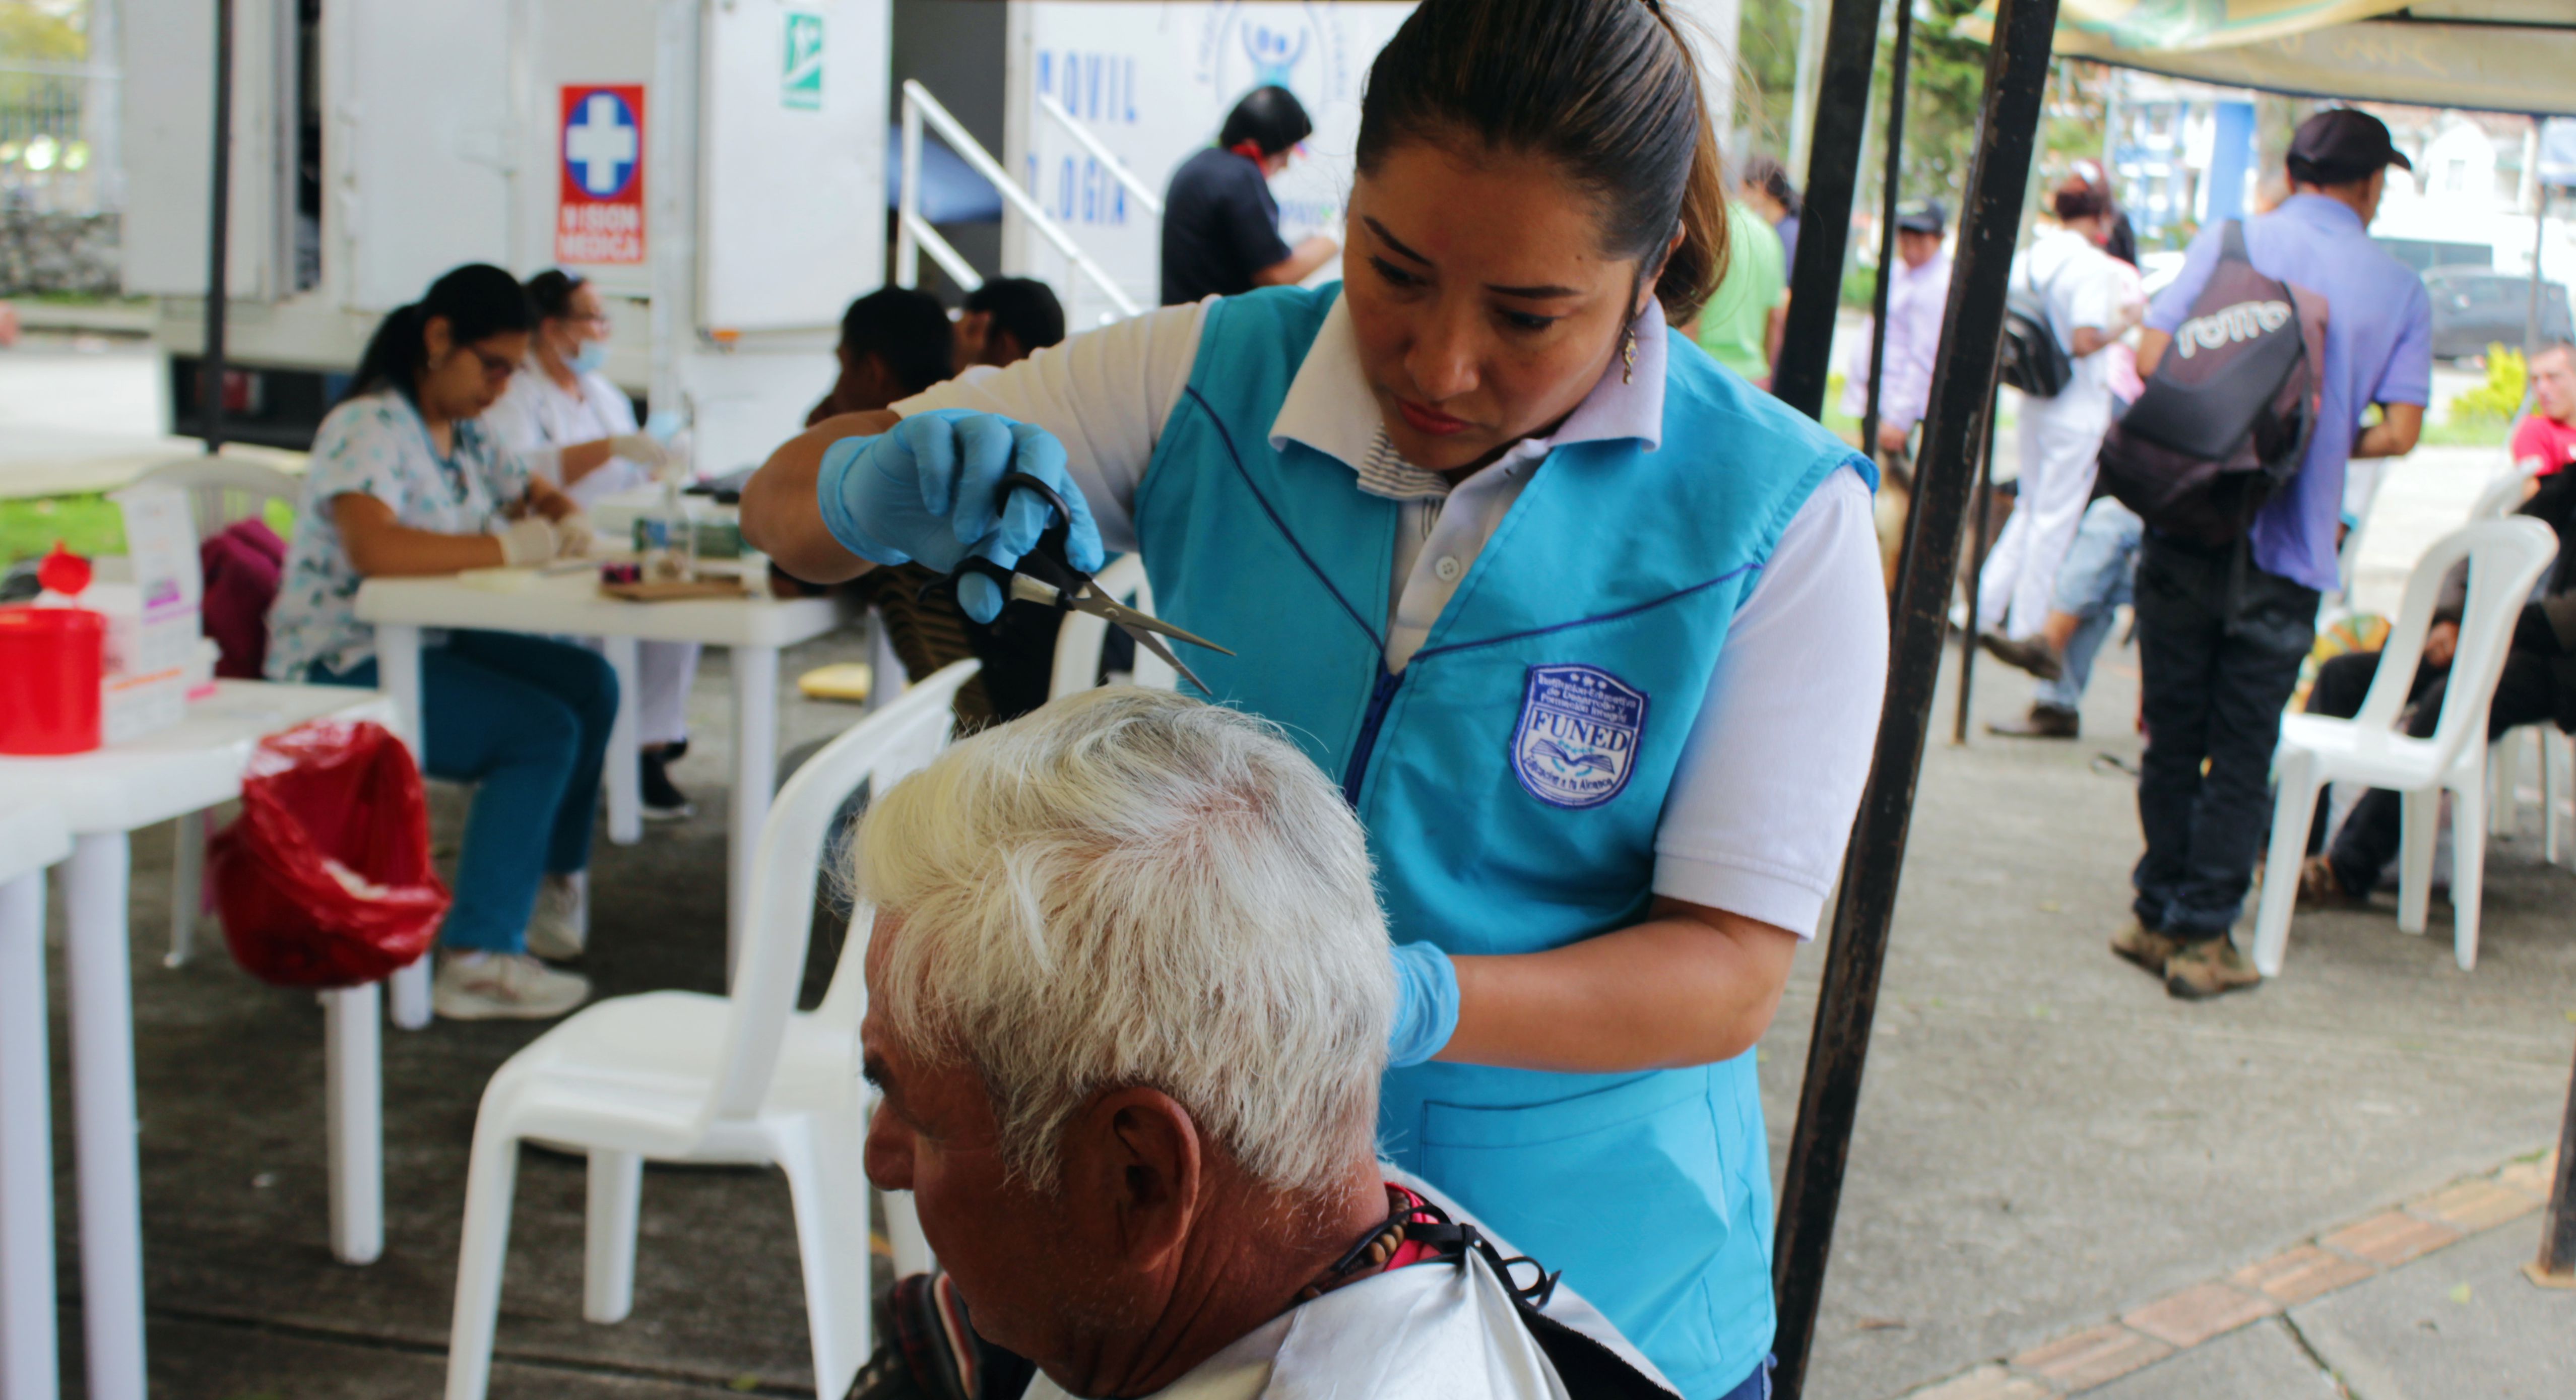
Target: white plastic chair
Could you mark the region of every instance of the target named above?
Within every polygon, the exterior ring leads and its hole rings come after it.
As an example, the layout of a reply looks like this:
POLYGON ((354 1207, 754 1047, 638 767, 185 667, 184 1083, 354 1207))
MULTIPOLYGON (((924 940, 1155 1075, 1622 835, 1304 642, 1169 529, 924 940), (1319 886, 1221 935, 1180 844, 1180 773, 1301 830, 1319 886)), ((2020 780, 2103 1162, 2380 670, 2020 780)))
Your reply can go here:
POLYGON ((2463 971, 2474 967, 2484 851, 2485 733, 2488 711, 2521 604, 2555 552, 2555 534, 2541 522, 2520 516, 2472 523, 2438 541, 2417 562, 2361 712, 2350 721, 2306 714, 2285 715, 2275 762, 2276 806, 2254 941, 2254 964, 2266 977, 2279 975, 2317 793, 2330 781, 2352 781, 2405 794, 2399 925, 2406 932, 2424 932, 2441 793, 2453 796, 2455 957, 2463 971), (2462 559, 2470 564, 2464 616, 2440 714, 2431 737, 2415 739, 2397 728, 2444 577, 2462 559))
MULTIPOLYGON (((1078 610, 1068 610, 1058 632, 1049 699, 1054 699, 1094 687, 1098 682, 1103 651, 1111 631, 1107 621, 1078 610)), ((1107 594, 1149 614, 1153 611, 1152 593, 1140 554, 1128 553, 1094 575, 1095 584, 1107 594)), ((1145 688, 1170 690, 1177 686, 1177 672, 1141 646, 1135 652, 1132 683, 1145 688)))
POLYGON ((145 471, 133 484, 181 488, 189 492, 192 518, 201 541, 239 520, 262 517, 270 500, 296 501, 301 489, 296 478, 265 464, 235 459, 200 456, 175 460, 145 471))
MULTIPOLYGON (((482 1400, 489 1380, 520 1142, 531 1138, 589 1153, 584 1318, 596 1323, 621 1322, 631 1309, 643 1161, 775 1165, 785 1173, 794 1206, 817 1394, 841 1396, 868 1354, 871 1298, 869 1196, 862 1158, 868 1100, 859 1072, 858 1029, 865 1007, 863 952, 871 915, 861 907, 823 1003, 810 1014, 794 1008, 804 971, 817 873, 838 812, 863 780, 877 793, 931 761, 951 737, 953 696, 979 666, 969 659, 945 668, 857 724, 806 762, 779 793, 762 829, 743 950, 730 997, 671 991, 612 998, 585 1008, 517 1053, 495 1075, 482 1097, 471 1152, 446 1391, 447 1400, 482 1400)), ((887 1198, 899 1273, 929 1266, 906 1196, 887 1198)))
MULTIPOLYGON (((296 500, 300 488, 296 479, 272 467, 253 462, 204 456, 174 460, 144 472, 133 485, 177 488, 187 492, 195 531, 202 542, 238 520, 262 517, 270 499, 296 500)), ((163 965, 176 969, 190 960, 201 910, 207 813, 197 811, 176 821, 170 948, 163 965)))
MULTIPOLYGON (((2560 812, 2569 796, 2571 770, 2576 770, 2576 745, 2551 723, 2518 727, 2495 739, 2488 751, 2489 831, 2496 835, 2508 835, 2517 827, 2522 790, 2519 781, 2519 738, 2528 730, 2537 751, 2539 803, 2542 808, 2544 860, 2559 863, 2569 826, 2560 812)), ((2509 518, 2522 502, 2533 472, 2519 465, 2510 465, 2483 489, 2468 512, 2470 521, 2509 518)))

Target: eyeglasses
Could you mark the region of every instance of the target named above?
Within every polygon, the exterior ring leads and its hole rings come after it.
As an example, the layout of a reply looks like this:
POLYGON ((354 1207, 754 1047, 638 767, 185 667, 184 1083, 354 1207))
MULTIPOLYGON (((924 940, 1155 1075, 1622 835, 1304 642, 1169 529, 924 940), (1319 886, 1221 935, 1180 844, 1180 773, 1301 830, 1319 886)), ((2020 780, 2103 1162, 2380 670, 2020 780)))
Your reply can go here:
POLYGON ((566 323, 574 326, 587 327, 600 335, 605 336, 611 332, 612 324, 610 316, 605 311, 586 315, 568 315, 561 318, 566 323))
POLYGON ((518 367, 518 362, 508 357, 495 354, 470 345, 467 350, 479 361, 486 383, 505 383, 518 367))

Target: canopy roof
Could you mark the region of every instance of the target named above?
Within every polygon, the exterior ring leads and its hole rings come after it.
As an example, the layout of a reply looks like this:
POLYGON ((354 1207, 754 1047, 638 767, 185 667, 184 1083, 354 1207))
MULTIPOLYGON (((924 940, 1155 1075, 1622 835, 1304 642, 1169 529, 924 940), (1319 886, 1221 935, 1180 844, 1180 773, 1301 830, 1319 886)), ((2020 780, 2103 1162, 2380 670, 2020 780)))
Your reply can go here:
POLYGON ((2300 95, 2542 115, 2576 115, 2576 0, 2084 0, 2063 0, 2055 52, 2190 80, 2300 95))

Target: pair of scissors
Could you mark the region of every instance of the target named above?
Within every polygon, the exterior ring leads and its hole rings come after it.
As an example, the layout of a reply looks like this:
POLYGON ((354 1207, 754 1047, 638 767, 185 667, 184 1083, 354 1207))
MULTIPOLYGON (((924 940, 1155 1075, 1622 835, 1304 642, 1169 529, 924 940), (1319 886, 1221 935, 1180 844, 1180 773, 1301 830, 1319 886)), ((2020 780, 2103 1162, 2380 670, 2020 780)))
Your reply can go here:
POLYGON ((1214 693, 1162 640, 1166 636, 1232 657, 1232 650, 1125 605, 1101 591, 1091 576, 1070 565, 1066 546, 1072 514, 1061 496, 1043 480, 1024 472, 1012 472, 1000 480, 998 505, 1006 505, 1013 490, 1028 490, 1039 496, 1052 511, 1051 522, 1035 547, 1022 557, 1014 570, 970 554, 947 576, 951 587, 968 572, 983 574, 1000 586, 1006 598, 1062 609, 1080 610, 1114 624, 1205 694, 1214 693))

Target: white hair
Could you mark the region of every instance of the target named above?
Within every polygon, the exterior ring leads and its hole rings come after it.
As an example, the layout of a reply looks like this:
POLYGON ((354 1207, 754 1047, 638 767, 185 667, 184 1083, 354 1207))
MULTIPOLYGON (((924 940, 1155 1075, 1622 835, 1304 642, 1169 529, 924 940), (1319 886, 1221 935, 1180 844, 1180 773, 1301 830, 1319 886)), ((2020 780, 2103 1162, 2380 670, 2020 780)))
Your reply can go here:
POLYGON ((1251 1174, 1292 1196, 1318 1190, 1372 1152, 1377 1092, 1394 1003, 1393 970, 1362 829, 1335 786, 1269 722, 1164 692, 1111 687, 1083 692, 961 742, 873 803, 854 845, 858 891, 899 922, 870 998, 891 1034, 909 1050, 976 1070, 993 1100, 1006 1166, 1041 1191, 1055 1188, 1061 1132, 1090 1095, 1108 1087, 1148 1086, 1171 1096, 1251 1174))

